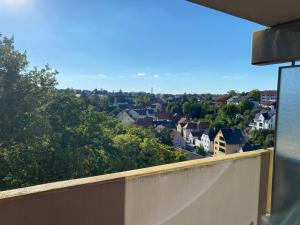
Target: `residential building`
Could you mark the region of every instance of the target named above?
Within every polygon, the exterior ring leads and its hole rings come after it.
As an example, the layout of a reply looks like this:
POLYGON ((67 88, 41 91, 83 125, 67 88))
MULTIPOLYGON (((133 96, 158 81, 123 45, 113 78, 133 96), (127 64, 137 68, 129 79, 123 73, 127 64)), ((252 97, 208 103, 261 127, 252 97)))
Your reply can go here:
POLYGON ((211 124, 207 121, 200 121, 198 124, 198 129, 202 131, 204 131, 208 129, 209 129, 210 125, 211 124))
POLYGON ((129 111, 129 113, 135 120, 140 119, 142 119, 146 117, 147 115, 147 110, 145 109, 133 109, 129 111))
POLYGON ((187 140, 190 144, 195 145, 196 145, 196 141, 201 139, 201 137, 204 131, 198 130, 194 131, 192 131, 189 133, 188 140, 187 140))
POLYGON ((229 98, 229 96, 225 95, 221 95, 214 97, 214 99, 213 99, 216 105, 217 104, 225 104, 229 98))
POLYGON ((273 90, 264 90, 266 91, 261 91, 260 94, 261 94, 261 98, 260 103, 263 105, 268 105, 269 103, 276 102, 277 100, 277 91, 273 90))
POLYGON ((254 120, 248 125, 250 126, 252 130, 257 130, 270 129, 274 129, 275 127, 276 118, 276 114, 271 112, 261 112, 256 114, 254 120))
POLYGON ((121 123, 126 124, 131 124, 135 123, 135 119, 129 114, 129 110, 125 110, 121 112, 117 115, 117 118, 121 123))
POLYGON ((238 105, 240 102, 240 96, 234 96, 232 97, 227 100, 227 104, 231 104, 238 105))
POLYGON ((219 155, 236 153, 240 152, 244 143, 244 138, 242 133, 240 129, 232 128, 229 128, 225 129, 220 129, 216 135, 215 139, 214 140, 214 155, 219 155))
POLYGON ((214 141, 216 134, 217 133, 215 129, 208 129, 210 130, 206 130, 202 135, 199 143, 199 147, 202 146, 206 152, 211 153, 215 152, 214 151, 214 141))
POLYGON ((171 113, 165 113, 159 112, 155 114, 156 120, 157 121, 162 121, 171 122, 173 119, 173 114, 171 113))
POLYGON ((147 117, 137 119, 135 123, 136 125, 141 126, 145 128, 147 128, 153 125, 153 118, 151 117, 145 116, 147 117))
POLYGON ((177 126, 177 132, 181 134, 182 137, 183 135, 183 127, 188 123, 188 119, 185 117, 183 117, 178 121, 177 126))
POLYGON ((197 123, 189 122, 183 127, 183 137, 187 142, 188 140, 188 138, 190 134, 190 132, 194 131, 198 131, 199 130, 198 127, 197 123))

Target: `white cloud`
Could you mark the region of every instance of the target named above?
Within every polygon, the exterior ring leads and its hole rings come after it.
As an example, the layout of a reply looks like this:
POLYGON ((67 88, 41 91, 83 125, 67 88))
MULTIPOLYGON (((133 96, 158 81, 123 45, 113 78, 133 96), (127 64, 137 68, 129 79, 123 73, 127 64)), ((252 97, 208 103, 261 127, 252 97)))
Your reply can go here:
POLYGON ((97 74, 97 77, 104 79, 110 78, 109 77, 109 76, 104 74, 97 74))
POLYGON ((137 76, 141 77, 145 77, 147 74, 142 72, 138 72, 140 73, 137 73, 137 76))
POLYGON ((156 74, 152 77, 157 78, 161 77, 157 74, 156 74))

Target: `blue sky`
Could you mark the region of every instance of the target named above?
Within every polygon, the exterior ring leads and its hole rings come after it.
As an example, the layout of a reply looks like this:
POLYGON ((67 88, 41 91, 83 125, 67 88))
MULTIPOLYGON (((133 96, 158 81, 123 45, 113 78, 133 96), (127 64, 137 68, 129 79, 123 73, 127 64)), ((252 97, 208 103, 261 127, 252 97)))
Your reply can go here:
POLYGON ((59 88, 98 89, 133 91, 150 91, 152 86, 155 93, 223 93, 229 90, 247 91, 253 89, 275 89, 277 80, 277 66, 260 67, 251 65, 251 36, 253 31, 264 28, 262 26, 193 4, 183 0, 46 0, 0 0, 0 32, 7 36, 15 35, 16 49, 27 50, 30 65, 41 67, 47 63, 60 72, 57 78, 59 82, 59 88))

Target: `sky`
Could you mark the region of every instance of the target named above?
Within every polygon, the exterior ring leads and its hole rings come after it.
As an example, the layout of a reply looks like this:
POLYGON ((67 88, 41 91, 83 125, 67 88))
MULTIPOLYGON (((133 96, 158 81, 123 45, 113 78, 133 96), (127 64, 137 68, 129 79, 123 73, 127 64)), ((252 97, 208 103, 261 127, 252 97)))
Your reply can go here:
POLYGON ((59 83, 58 88, 92 89, 101 88, 111 91, 143 91, 150 92, 152 87, 155 93, 224 93, 229 90, 246 91, 254 89, 276 89, 278 66, 251 66, 251 40, 252 32, 265 28, 260 25, 219 12, 182 0, 8 0, 0 0, 0 33, 5 36, 14 36, 16 49, 27 52, 30 63, 29 69, 35 66, 41 69, 46 63, 60 72, 57 78, 59 83))

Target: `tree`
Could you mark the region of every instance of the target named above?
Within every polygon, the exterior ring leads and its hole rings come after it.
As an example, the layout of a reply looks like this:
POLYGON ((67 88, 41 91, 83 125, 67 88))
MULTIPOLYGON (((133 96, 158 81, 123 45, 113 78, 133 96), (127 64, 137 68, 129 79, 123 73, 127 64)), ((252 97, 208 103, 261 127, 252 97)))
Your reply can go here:
MULTIPOLYGON (((140 168, 185 160, 186 156, 181 152, 173 152, 172 147, 163 143, 168 142, 167 137, 159 139, 153 130, 132 126, 125 126, 121 124, 113 117, 108 114, 110 99, 105 99, 75 96, 76 91, 70 89, 62 91, 56 89, 57 83, 55 77, 58 72, 47 66, 41 69, 36 69, 26 72, 27 61, 26 54, 15 51, 13 39, 0 37, 0 190, 21 187, 50 182, 103 174, 111 172, 140 168)), ((153 96, 145 95, 141 100, 148 104, 153 96)))
POLYGON ((253 103, 251 101, 247 100, 243 100, 239 105, 239 111, 241 114, 245 114, 243 113, 247 110, 252 110, 253 108, 253 103))
POLYGON ((195 151, 196 153, 200 155, 205 157, 207 154, 202 146, 201 147, 197 147, 195 151))
POLYGON ((227 92, 227 94, 230 98, 231 97, 239 95, 235 90, 231 90, 227 92))
POLYGON ((189 101, 184 103, 182 109, 183 107, 183 114, 187 116, 188 117, 195 118, 199 118, 203 116, 203 111, 200 103, 199 103, 195 101, 189 101))
POLYGON ((248 97, 252 97, 254 100, 259 102, 261 97, 260 91, 256 89, 251 91, 250 91, 248 95, 250 96, 248 97))

